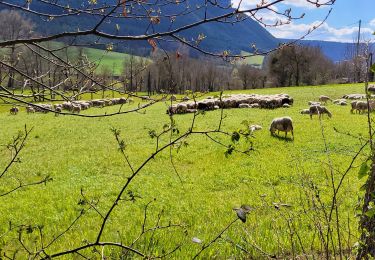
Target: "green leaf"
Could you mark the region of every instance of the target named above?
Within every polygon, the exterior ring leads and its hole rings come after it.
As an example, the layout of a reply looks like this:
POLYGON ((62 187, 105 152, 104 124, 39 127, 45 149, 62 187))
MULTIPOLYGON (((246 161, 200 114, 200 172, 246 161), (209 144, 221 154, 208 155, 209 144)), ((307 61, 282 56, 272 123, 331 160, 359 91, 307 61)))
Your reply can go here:
POLYGON ((367 176, 370 168, 369 167, 367 163, 368 162, 363 162, 358 173, 358 178, 361 179, 366 176, 367 176))
POLYGON ((371 208, 373 209, 370 209, 366 212, 365 213, 366 216, 370 218, 373 218, 375 215, 375 208, 371 208))
POLYGON ((149 135, 152 139, 153 138, 157 137, 156 131, 155 130, 151 130, 149 131, 149 135))

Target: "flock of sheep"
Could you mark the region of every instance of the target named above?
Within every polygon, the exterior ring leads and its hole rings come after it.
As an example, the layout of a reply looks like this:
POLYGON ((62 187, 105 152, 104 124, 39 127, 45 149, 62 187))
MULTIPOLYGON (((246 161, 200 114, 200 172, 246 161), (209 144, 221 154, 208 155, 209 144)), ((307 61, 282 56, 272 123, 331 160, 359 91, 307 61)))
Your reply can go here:
MULTIPOLYGON (((273 109, 283 107, 289 108, 292 105, 294 100, 287 94, 266 95, 250 94, 235 94, 219 97, 207 97, 206 99, 198 101, 192 101, 187 97, 181 99, 185 102, 174 104, 168 107, 167 112, 168 115, 178 114, 193 113, 199 110, 209 110, 235 108, 260 108, 273 109)), ((348 105, 347 100, 353 100, 351 103, 351 113, 358 112, 360 114, 368 110, 372 111, 375 110, 375 100, 364 101, 360 99, 366 98, 366 94, 348 94, 339 99, 333 100, 329 97, 323 95, 319 97, 319 101, 308 101, 309 108, 300 111, 301 114, 308 114, 312 120, 313 115, 318 115, 320 119, 325 113, 332 118, 332 114, 325 106, 329 100, 334 104, 342 106, 348 105)), ((32 113, 39 112, 46 113, 50 111, 55 111, 56 115, 64 110, 70 111, 72 113, 79 113, 84 110, 94 107, 103 107, 134 102, 131 98, 122 98, 102 99, 98 99, 87 101, 80 101, 66 102, 59 104, 42 104, 30 105, 26 107, 27 113, 32 113)), ((273 119, 269 129, 272 136, 281 131, 285 133, 285 139, 289 131, 294 139, 293 126, 293 120, 289 117, 281 117, 273 119)), ((16 115, 19 111, 19 107, 12 107, 9 114, 16 115)), ((252 132, 263 128, 258 125, 253 125, 249 127, 252 132)), ((171 96, 171 100, 176 101, 175 96, 171 96)), ((375 93, 375 85, 373 90, 375 93)))
MULTIPOLYGON (((64 110, 68 111, 72 113, 79 113, 83 110, 86 110, 92 107, 102 107, 123 104, 128 103, 132 103, 133 99, 129 98, 121 97, 120 98, 104 99, 98 99, 86 101, 85 100, 73 101, 72 102, 68 101, 63 103, 57 104, 40 104, 30 105, 26 107, 27 113, 33 113, 37 112, 46 113, 53 111, 56 112, 56 115, 64 110)), ((17 115, 19 111, 19 107, 12 107, 10 110, 10 114, 17 115)))
POLYGON ((235 94, 231 95, 226 95, 221 97, 207 97, 206 99, 198 101, 188 101, 174 104, 167 109, 167 114, 178 114, 193 113, 199 110, 212 110, 224 108, 224 109, 233 108, 262 108, 273 109, 283 107, 290 107, 293 103, 294 100, 287 94, 266 95, 250 94, 235 94))
MULTIPOLYGON (((323 95, 319 97, 319 102, 311 101, 308 102, 309 108, 300 111, 301 114, 309 114, 311 119, 313 115, 318 115, 320 119, 326 113, 331 119, 332 113, 324 106, 328 101, 332 101, 332 103, 337 105, 346 106, 347 104, 346 99, 356 99, 351 102, 351 113, 358 113, 360 114, 366 111, 375 111, 375 100, 371 100, 367 101, 359 100, 366 98, 366 95, 360 94, 350 94, 348 95, 344 95, 342 99, 333 100, 327 96, 323 95)), ((294 139, 293 128, 293 123, 291 117, 282 117, 280 118, 276 118, 271 122, 270 129, 271 135, 275 135, 276 130, 279 131, 285 132, 285 138, 287 137, 287 133, 291 132, 294 139)), ((374 93, 375 91, 375 85, 374 87, 374 93)))

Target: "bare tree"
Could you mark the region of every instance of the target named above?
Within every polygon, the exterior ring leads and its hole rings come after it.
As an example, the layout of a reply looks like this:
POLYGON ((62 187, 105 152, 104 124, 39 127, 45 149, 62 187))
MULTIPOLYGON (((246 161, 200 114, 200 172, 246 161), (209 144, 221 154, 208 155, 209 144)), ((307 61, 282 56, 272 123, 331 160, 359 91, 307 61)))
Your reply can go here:
POLYGON ((254 88, 259 88, 263 87, 264 89, 266 78, 266 74, 263 70, 259 69, 247 64, 241 64, 238 68, 238 75, 242 82, 244 90, 245 89, 249 88, 247 87, 254 88))
MULTIPOLYGON (((32 36, 33 32, 33 25, 31 21, 23 18, 18 12, 14 11, 4 10, 0 12, 0 24, 2 25, 2 29, 0 31, 0 41, 13 40, 17 40, 22 38, 26 38, 32 36)), ((4 46, 9 50, 8 55, 7 62, 12 66, 17 66, 19 60, 17 56, 20 48, 16 44, 12 44, 14 45, 4 46)), ((9 74, 8 72, 8 80, 7 87, 10 89, 14 89, 15 71, 8 67, 9 74)))
POLYGON ((289 46, 278 50, 269 57, 268 63, 269 77, 274 77, 276 85, 283 86, 317 84, 327 83, 333 76, 331 75, 334 67, 333 63, 331 62, 324 56, 319 48, 297 45, 289 46))

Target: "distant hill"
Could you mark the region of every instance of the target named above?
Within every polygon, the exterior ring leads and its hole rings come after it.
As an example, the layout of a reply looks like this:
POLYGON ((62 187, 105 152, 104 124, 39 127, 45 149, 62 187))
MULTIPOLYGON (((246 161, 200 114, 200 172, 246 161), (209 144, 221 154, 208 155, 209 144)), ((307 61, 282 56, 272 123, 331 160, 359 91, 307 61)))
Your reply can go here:
POLYGON ((320 47, 323 53, 330 59, 335 62, 343 61, 344 60, 348 58, 348 52, 349 50, 354 48, 356 44, 352 43, 335 42, 329 41, 307 40, 303 40, 298 42, 300 43, 300 44, 308 46, 320 47))
MULTIPOLYGON (((201 43, 201 47, 209 51, 214 52, 228 50, 234 53, 240 53, 241 51, 252 52, 251 45, 254 44, 261 50, 267 50, 278 46, 279 40, 274 37, 264 28, 252 19, 248 19, 242 22, 233 24, 212 22, 188 30, 179 35, 188 39, 196 38, 200 34, 204 34, 207 38, 201 43)), ((97 23, 100 17, 94 17, 83 14, 62 18, 54 19, 48 22, 37 16, 29 14, 28 17, 32 19, 36 26, 38 32, 45 35, 67 31, 85 30, 90 28, 97 23)), ((121 19, 112 19, 100 27, 101 31, 114 34, 135 35, 144 34, 147 27, 150 34, 152 28, 158 32, 168 31, 171 21, 162 19, 160 24, 149 26, 149 20, 121 19), (119 28, 118 32, 116 28, 119 28)), ((127 51, 135 47, 142 52, 149 53, 150 47, 147 42, 126 42, 122 41, 115 44, 115 51, 127 51)), ((200 11, 191 13, 177 19, 171 28, 176 28, 182 25, 191 24, 204 18, 205 14, 203 8, 200 11)), ((60 8, 48 6, 40 1, 32 1, 29 9, 40 12, 59 14, 63 12, 60 8)), ((220 8, 209 8, 207 15, 209 17, 217 16, 235 9, 224 10, 220 8)), ((170 7, 161 7, 161 12, 165 14, 178 13, 179 9, 185 5, 173 5, 173 9, 170 7)), ((60 0, 59 4, 72 6, 83 4, 82 1, 60 0)), ((189 5, 193 7, 201 5, 205 1, 197 0, 188 0, 189 5)), ((117 0, 97 0, 98 4, 109 3, 117 3, 117 0)), ((179 46, 163 42, 161 44, 167 48, 175 48, 179 46)), ((25 0, 13 0, 14 3, 24 4, 25 0)), ((230 0, 219 0, 221 3, 229 5, 230 0)), ((95 36, 88 39, 95 42, 95 36)), ((0 4, 0 9, 5 7, 0 4)))
MULTIPOLYGON (((210 52, 219 52, 224 50, 228 50, 235 54, 252 52, 251 44, 256 44, 257 48, 262 51, 266 51, 277 47, 279 43, 288 41, 284 39, 277 39, 272 35, 261 25, 251 19, 239 23, 230 24, 216 22, 204 24, 195 28, 190 29, 179 35, 188 39, 197 38, 198 34, 204 34, 206 37, 200 46, 210 52)), ((83 14, 76 16, 71 16, 64 18, 60 18, 47 22, 39 17, 31 14, 27 16, 36 24, 36 31, 40 34, 47 35, 67 31, 85 30, 90 28, 98 22, 99 18, 83 14)), ((99 28, 105 32, 114 34, 118 33, 124 35, 137 35, 145 33, 146 28, 148 28, 148 34, 152 32, 148 20, 120 19, 111 19, 99 28)), ((335 62, 343 60, 351 43, 344 43, 323 41, 305 40, 301 40, 300 44, 320 47, 325 55, 335 62)), ((147 56, 150 52, 151 48, 147 42, 131 41, 114 41, 114 51, 128 53, 134 53, 140 55, 147 56)), ((202 19, 205 15, 203 10, 186 15, 181 19, 177 19, 172 28, 176 28, 180 26, 190 24, 202 19)), ((40 1, 32 1, 29 8, 39 12, 59 14, 63 13, 62 9, 47 5, 40 1)), ((178 13, 184 4, 171 6, 160 7, 163 14, 178 13)), ((159 32, 168 31, 170 24, 170 20, 162 20, 160 24, 152 26, 155 31, 159 32)), ((61 0, 57 2, 61 5, 69 5, 72 7, 86 4, 90 1, 81 1, 61 0)), ((209 8, 207 15, 209 17, 217 16, 232 9, 226 10, 218 8, 209 8)), ((174 50, 178 48, 180 44, 164 42, 159 43, 164 48, 168 50, 174 50)), ((202 4, 203 0, 187 0, 190 6, 195 7, 202 4)), ((119 0, 97 0, 98 4, 108 4, 115 3, 119 0)), ((89 36, 84 38, 86 42, 94 42, 98 40, 97 37, 89 36)), ((105 44, 113 41, 109 40, 101 40, 101 44, 94 48, 105 48, 105 44)), ((225 5, 229 5, 230 0, 215 0, 225 5)), ((26 0, 13 0, 14 3, 24 4, 26 0)), ((198 53, 191 50, 190 54, 197 57, 198 53)), ((248 61, 248 63, 261 63, 260 58, 256 58, 259 62, 248 61)), ((6 8, 0 4, 0 9, 6 8)))

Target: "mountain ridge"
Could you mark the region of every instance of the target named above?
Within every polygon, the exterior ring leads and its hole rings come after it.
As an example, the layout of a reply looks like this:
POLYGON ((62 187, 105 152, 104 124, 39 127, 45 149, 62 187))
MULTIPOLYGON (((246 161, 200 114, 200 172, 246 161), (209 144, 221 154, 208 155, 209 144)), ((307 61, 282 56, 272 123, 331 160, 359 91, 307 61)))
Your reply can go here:
MULTIPOLYGON (((189 40, 195 39, 200 35, 204 35, 205 39, 200 43, 200 47, 209 52, 220 52, 227 50, 238 55, 242 51, 249 52, 253 51, 252 45, 255 44, 259 51, 268 51, 277 47, 281 43, 289 40, 276 38, 262 26, 251 18, 249 18, 242 22, 232 24, 227 24, 216 22, 207 23, 188 30, 178 35, 189 40)), ((94 17, 83 14, 79 16, 71 16, 64 18, 54 19, 48 22, 34 15, 27 15, 36 25, 38 33, 45 35, 60 33, 65 31, 88 30, 99 21, 99 17, 94 17)), ((124 19, 119 19, 113 18, 99 28, 104 32, 112 34, 135 35, 146 33, 144 29, 149 27, 150 22, 148 20, 124 19)), ((335 62, 337 62, 345 59, 345 51, 350 47, 350 43, 343 43, 328 41, 304 40, 299 40, 298 44, 320 47, 325 55, 335 62)), ((152 47, 145 41, 141 42, 137 41, 123 41, 101 40, 102 47, 109 43, 114 43, 115 50, 121 52, 129 52, 141 55, 148 55, 152 47)), ((205 14, 203 8, 197 11, 183 17, 183 19, 176 19, 171 28, 175 28, 198 21, 203 18, 205 14)), ((33 10, 46 13, 60 14, 64 12, 63 9, 56 7, 51 7, 38 1, 32 1, 29 7, 33 10)), ((152 25, 154 32, 166 31, 170 30, 171 22, 162 18, 160 24, 152 25)), ((210 8, 207 15, 210 17, 218 16, 233 9, 210 8)), ((159 41, 160 47, 170 50, 177 49, 180 44, 159 41)), ((176 8, 184 8, 173 5, 173 8, 166 6, 160 12, 170 13, 177 12, 176 8)), ((61 0, 59 3, 65 6, 69 4, 72 7, 79 5, 78 1, 61 0)), ((202 1, 196 0, 188 0, 188 5, 196 7, 200 5, 202 1)), ((115 3, 115 0, 97 0, 98 5, 115 3)), ((229 0, 218 0, 222 6, 229 6, 231 1, 229 0)), ((84 40, 90 42, 97 41, 97 37, 86 37, 84 40)), ((24 4, 25 0, 14 0, 15 4, 24 4)), ((199 55, 196 51, 191 51, 192 56, 199 55)), ((0 9, 4 9, 4 6, 0 5, 0 9)))

